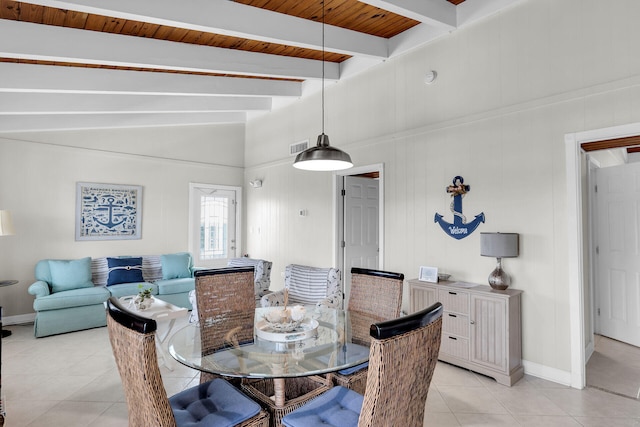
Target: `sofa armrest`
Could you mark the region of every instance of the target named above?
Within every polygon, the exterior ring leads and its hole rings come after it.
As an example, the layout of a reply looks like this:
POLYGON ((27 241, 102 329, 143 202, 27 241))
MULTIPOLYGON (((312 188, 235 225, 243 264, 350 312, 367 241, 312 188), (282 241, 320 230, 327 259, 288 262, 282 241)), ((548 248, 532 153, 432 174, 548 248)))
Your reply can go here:
POLYGON ((282 306, 284 305, 284 289, 279 291, 271 292, 261 297, 260 303, 261 307, 265 307, 282 306))
POLYGON ((49 286, 46 282, 42 281, 38 281, 30 285, 28 289, 28 293, 37 297, 35 298, 43 297, 51 294, 49 286))

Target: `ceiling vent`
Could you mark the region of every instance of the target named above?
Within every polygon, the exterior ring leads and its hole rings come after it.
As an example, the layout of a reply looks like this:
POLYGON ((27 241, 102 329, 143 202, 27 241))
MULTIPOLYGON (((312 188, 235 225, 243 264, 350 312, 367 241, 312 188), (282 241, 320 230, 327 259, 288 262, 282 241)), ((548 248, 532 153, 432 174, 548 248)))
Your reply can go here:
POLYGON ((300 142, 290 144, 289 149, 289 155, 291 156, 296 155, 301 152, 307 149, 309 145, 309 140, 305 140, 300 142))

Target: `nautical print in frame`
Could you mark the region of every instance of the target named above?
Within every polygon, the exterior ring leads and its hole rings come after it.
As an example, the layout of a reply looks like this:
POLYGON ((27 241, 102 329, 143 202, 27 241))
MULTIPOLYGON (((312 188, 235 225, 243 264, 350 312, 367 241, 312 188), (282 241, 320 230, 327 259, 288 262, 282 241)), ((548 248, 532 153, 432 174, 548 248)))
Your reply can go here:
POLYGON ((77 186, 76 203, 76 240, 116 240, 141 239, 141 216, 142 186, 92 183, 78 182, 77 186))

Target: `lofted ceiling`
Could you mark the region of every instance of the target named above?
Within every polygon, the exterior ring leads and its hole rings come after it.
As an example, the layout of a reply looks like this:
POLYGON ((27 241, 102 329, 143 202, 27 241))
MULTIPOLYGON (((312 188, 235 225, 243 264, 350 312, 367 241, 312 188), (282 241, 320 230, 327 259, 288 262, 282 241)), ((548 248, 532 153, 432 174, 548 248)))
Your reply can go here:
POLYGON ((244 123, 249 118, 320 90, 323 79, 327 84, 352 77, 372 66, 408 51, 513 4, 513 0, 324 0, 284 0, 108 0, 35 0, 27 2, 0 0, 0 132, 230 123, 244 123))

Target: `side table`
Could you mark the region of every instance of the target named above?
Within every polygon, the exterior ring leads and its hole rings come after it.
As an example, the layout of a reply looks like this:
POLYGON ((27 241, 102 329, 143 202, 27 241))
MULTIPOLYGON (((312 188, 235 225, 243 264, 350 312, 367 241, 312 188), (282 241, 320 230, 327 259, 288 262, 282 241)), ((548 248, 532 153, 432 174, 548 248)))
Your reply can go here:
MULTIPOLYGON (((4 281, 0 281, 0 287, 10 286, 18 283, 20 281, 16 280, 2 280, 4 281)), ((1 312, 0 315, 0 326, 2 339, 11 335, 11 331, 7 330, 1 329, 2 325, 1 320, 1 312)), ((3 307, 0 307, 0 312, 2 308, 3 307)))
POLYGON ((186 308, 173 305, 154 296, 152 305, 148 308, 144 310, 138 310, 133 307, 133 301, 136 296, 125 296, 118 299, 127 307, 129 307, 140 316, 158 321, 158 328, 156 332, 156 346, 158 353, 167 369, 173 371, 176 361, 167 353, 166 344, 165 344, 170 336, 177 319, 183 317, 187 317, 189 312, 186 308), (161 321, 168 321, 165 332, 161 334, 161 321))
MULTIPOLYGON (((5 414, 4 407, 4 402, 1 385, 1 374, 2 352, 2 343, 0 339, 0 427, 4 425, 5 414)), ((0 329, 2 332, 2 338, 4 338, 11 335, 11 331, 5 330, 2 329, 2 308, 0 305, 0 329)), ((18 283, 18 280, 4 280, 0 282, 0 287, 9 286, 13 285, 18 283)))

